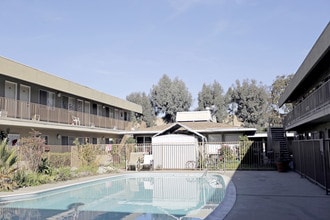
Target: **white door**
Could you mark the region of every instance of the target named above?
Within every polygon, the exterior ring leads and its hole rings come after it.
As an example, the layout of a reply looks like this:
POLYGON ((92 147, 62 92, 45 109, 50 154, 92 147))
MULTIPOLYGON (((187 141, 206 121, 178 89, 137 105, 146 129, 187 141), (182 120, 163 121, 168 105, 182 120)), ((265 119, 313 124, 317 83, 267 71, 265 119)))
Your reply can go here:
POLYGON ((30 87, 25 85, 20 85, 20 89, 19 98, 20 102, 19 109, 19 113, 20 113, 22 118, 26 119, 30 119, 30 87))
POLYGON ((12 82, 6 81, 5 84, 5 98, 6 96, 5 105, 5 109, 10 117, 16 117, 17 115, 17 84, 12 82))

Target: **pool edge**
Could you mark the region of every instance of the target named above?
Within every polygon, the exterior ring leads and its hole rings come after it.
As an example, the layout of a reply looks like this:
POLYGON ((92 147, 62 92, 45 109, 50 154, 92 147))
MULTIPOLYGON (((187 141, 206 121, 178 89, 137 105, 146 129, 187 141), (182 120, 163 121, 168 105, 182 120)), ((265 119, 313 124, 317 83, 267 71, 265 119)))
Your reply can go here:
POLYGON ((226 187, 225 199, 203 220, 222 220, 226 217, 233 207, 236 201, 236 188, 230 177, 223 175, 221 176, 224 178, 228 178, 228 183, 226 183, 227 189, 226 187))

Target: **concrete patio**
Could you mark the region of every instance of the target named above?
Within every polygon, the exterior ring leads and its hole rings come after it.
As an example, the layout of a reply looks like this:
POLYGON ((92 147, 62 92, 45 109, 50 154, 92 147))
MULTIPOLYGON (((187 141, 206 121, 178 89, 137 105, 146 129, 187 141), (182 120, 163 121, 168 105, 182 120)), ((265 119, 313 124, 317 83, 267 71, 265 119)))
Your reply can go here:
POLYGON ((249 220, 263 219, 272 220, 284 219, 287 220, 295 219, 303 220, 307 219, 320 220, 326 220, 330 219, 330 195, 326 195, 326 191, 293 171, 282 173, 275 171, 238 171, 236 172, 226 172, 225 175, 231 176, 236 189, 236 200, 233 207, 224 219, 227 220, 236 220, 240 219, 249 220))

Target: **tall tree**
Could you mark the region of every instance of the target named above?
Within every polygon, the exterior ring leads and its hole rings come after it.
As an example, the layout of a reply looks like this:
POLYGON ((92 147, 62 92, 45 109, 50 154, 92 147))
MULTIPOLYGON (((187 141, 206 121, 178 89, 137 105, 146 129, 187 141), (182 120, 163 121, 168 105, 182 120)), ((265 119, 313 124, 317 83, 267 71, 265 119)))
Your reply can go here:
POLYGON ((198 93, 198 106, 197 110, 204 110, 208 107, 210 107, 214 106, 217 110, 215 115, 218 122, 223 122, 223 121, 227 115, 227 109, 225 103, 225 98, 223 94, 223 90, 220 84, 216 81, 214 81, 213 84, 207 85, 205 83, 203 84, 201 92, 198 93))
POLYGON ((281 114, 284 113, 290 112, 292 108, 292 104, 286 104, 281 107, 281 109, 278 103, 280 97, 283 93, 285 89, 288 85, 294 74, 290 74, 288 75, 282 75, 276 76, 276 78, 273 82, 271 87, 269 113, 269 124, 273 126, 281 126, 282 124, 282 119, 281 114))
POLYGON ((267 121, 267 116, 266 112, 268 104, 269 94, 268 90, 266 86, 262 84, 257 84, 256 80, 244 80, 241 84, 239 80, 236 80, 236 85, 228 89, 227 95, 227 99, 230 103, 234 103, 236 107, 234 113, 243 124, 246 127, 254 127, 260 130, 265 129, 267 121))
POLYGON ((142 112, 143 116, 141 117, 134 115, 132 115, 133 120, 138 122, 139 124, 142 120, 143 121, 145 122, 147 127, 149 127, 154 126, 155 120, 155 114, 151 104, 150 98, 147 96, 145 92, 134 92, 136 93, 132 93, 127 96, 126 95, 126 100, 127 100, 142 106, 142 112))
POLYGON ((185 84, 183 81, 176 78, 172 81, 165 73, 159 81, 157 85, 153 85, 152 89, 150 93, 150 97, 152 105, 157 116, 162 116, 162 118, 166 123, 170 123, 176 121, 176 113, 183 111, 188 111, 192 103, 192 97, 185 84))

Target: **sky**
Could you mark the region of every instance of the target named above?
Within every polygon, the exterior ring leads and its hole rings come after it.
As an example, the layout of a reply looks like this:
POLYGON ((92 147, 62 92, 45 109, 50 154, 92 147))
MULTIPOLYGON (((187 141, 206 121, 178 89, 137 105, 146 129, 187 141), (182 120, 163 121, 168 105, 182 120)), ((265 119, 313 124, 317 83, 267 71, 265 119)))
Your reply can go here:
POLYGON ((204 84, 209 85, 215 81, 219 82, 225 92, 238 80, 253 79, 269 87, 278 76, 295 73, 330 20, 330 0, 150 0, 0 0, 0 55, 7 58, 34 68, 123 99, 128 95, 135 92, 145 92, 147 95, 165 73, 172 79, 178 78, 184 82, 192 96, 196 108, 198 95, 204 84))

